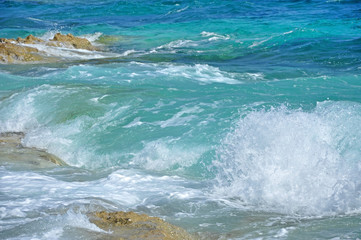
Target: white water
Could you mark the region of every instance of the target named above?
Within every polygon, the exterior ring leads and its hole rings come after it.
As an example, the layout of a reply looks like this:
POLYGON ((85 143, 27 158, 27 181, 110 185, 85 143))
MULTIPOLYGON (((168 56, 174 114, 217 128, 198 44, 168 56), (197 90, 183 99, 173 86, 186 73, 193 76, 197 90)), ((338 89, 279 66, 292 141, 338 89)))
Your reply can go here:
POLYGON ((219 185, 215 187, 215 195, 226 200, 231 206, 237 206, 241 209, 249 206, 260 210, 290 214, 309 215, 323 215, 353 212, 361 210, 361 112, 361 105, 347 102, 322 102, 317 105, 316 109, 310 112, 299 110, 288 110, 285 106, 269 110, 252 111, 240 118, 234 128, 223 140, 222 145, 218 150, 219 159, 215 164, 218 170, 218 177, 219 185))
MULTIPOLYGON (((36 77, 13 77, 10 82, 29 82, 34 78, 37 85, 11 94, 7 92, 1 100, 0 109, 0 132, 19 131, 27 133, 22 145, 43 148, 64 160, 73 167, 39 171, 15 170, 8 166, 1 168, 1 193, 6 194, 0 207, 1 226, 9 238, 20 239, 72 239, 77 235, 105 234, 89 222, 86 213, 96 210, 133 210, 167 218, 192 231, 212 232, 203 239, 217 239, 212 231, 234 235, 224 235, 225 240, 242 236, 253 239, 263 234, 270 238, 286 238, 295 232, 302 231, 303 223, 309 220, 314 224, 325 215, 341 218, 340 222, 347 224, 353 221, 352 214, 360 212, 360 136, 361 108, 359 104, 348 102, 321 102, 312 110, 294 110, 285 106, 266 110, 252 110, 268 104, 257 102, 247 105, 235 105, 235 101, 225 96, 203 99, 191 95, 177 96, 176 89, 191 91, 200 86, 206 89, 221 88, 246 88, 247 84, 229 85, 241 77, 207 65, 153 64, 133 62, 105 66, 78 65, 36 77), (74 78, 79 80, 76 86, 67 82, 74 78), (135 137, 136 148, 132 148, 131 137, 135 137), (183 81, 192 86, 182 89, 183 81), (15 233, 18 227, 23 229, 21 235, 15 233), (126 84, 134 86, 130 94, 126 84), (233 127, 229 129, 229 123, 236 118, 233 127), (158 90, 160 85, 169 96, 158 90), (51 81, 62 82, 57 87, 51 81), (153 85, 144 90, 150 80, 153 85), (218 158, 211 154, 214 149, 218 158), (216 180, 212 175, 216 169, 216 180), (97 169, 92 172, 83 169, 97 169)), ((260 74, 245 74, 240 78, 252 82, 264 77, 260 74)), ((328 228, 328 223, 323 222, 321 227, 328 228)), ((352 235, 357 226, 349 231, 352 235)))
MULTIPOLYGON (((34 172, 10 171, 4 167, 0 167, 0 190, 4 197, 0 201, 0 206, 7 206, 0 208, 1 224, 3 233, 9 238, 16 235, 21 239, 31 238, 45 239, 51 235, 54 239, 65 238, 64 234, 71 234, 69 228, 75 228, 86 229, 92 232, 105 232, 89 222, 87 214, 90 212, 104 209, 123 210, 141 208, 156 211, 173 202, 204 198, 202 191, 191 187, 185 187, 192 182, 178 177, 149 175, 135 170, 117 170, 108 175, 104 173, 95 173, 68 168, 53 169, 45 170, 41 173, 34 172), (20 237, 16 231, 17 227, 24 228, 20 237), (30 231, 26 228, 34 229, 30 231)), ((176 214, 169 211, 169 215, 176 214)))

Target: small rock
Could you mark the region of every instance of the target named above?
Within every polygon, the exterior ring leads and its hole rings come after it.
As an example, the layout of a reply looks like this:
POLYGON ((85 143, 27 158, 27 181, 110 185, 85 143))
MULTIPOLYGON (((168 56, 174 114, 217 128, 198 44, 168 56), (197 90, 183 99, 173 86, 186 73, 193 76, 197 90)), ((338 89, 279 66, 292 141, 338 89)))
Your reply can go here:
POLYGON ((113 239, 135 239, 158 240, 194 240, 195 238, 188 233, 183 229, 170 224, 159 218, 155 217, 151 217, 147 215, 143 214, 139 214, 132 212, 108 212, 103 211, 94 213, 94 216, 89 219, 100 228, 107 231, 111 231, 113 239))
POLYGON ((53 167, 57 165, 66 165, 66 163, 54 155, 49 153, 44 150, 39 149, 35 148, 31 148, 22 146, 21 141, 24 138, 25 134, 21 132, 7 132, 3 133, 0 133, 0 165, 7 164, 19 166, 27 168, 44 168, 53 167))

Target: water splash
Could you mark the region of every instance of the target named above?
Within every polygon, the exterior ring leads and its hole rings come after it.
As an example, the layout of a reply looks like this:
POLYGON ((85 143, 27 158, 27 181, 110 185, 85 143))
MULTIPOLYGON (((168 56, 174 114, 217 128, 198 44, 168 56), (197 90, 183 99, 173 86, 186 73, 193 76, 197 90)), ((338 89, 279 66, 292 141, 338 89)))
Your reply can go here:
POLYGON ((361 104, 346 102, 324 102, 317 105, 314 111, 291 110, 284 106, 268 110, 254 111, 241 118, 233 129, 223 140, 222 145, 218 150, 219 159, 215 164, 218 171, 217 179, 219 184, 215 189, 215 194, 226 198, 232 204, 237 204, 241 207, 250 205, 263 210, 291 214, 312 215, 342 213, 361 209, 361 182, 359 177, 361 173, 361 160, 360 156, 361 148, 361 104))

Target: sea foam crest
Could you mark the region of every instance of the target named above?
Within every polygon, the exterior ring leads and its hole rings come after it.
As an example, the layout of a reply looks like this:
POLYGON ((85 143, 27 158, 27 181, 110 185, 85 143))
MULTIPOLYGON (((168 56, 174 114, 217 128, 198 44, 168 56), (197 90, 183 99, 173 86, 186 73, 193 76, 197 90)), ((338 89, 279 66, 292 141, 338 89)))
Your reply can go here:
POLYGON ((314 111, 291 110, 286 107, 251 112, 239 119, 233 130, 223 139, 222 145, 218 150, 219 160, 214 163, 218 171, 217 179, 219 183, 215 188, 215 194, 231 204, 239 207, 252 206, 265 211, 273 211, 290 214, 313 215, 320 215, 340 213, 346 213, 350 211, 359 211, 361 207, 361 182, 360 178, 361 170, 361 104, 346 102, 324 102, 318 104, 314 111))
POLYGON ((197 162, 200 157, 207 149, 203 147, 176 146, 172 144, 172 140, 166 140, 162 139, 160 140, 152 141, 145 144, 144 148, 139 152, 135 154, 131 164, 141 166, 146 169, 151 170, 155 170, 160 171, 165 170, 176 167, 178 168, 189 167, 197 162))
POLYGON ((230 38, 231 37, 227 34, 225 35, 221 35, 216 33, 203 31, 204 32, 201 32, 202 37, 209 37, 208 40, 208 41, 225 40, 229 40, 230 38))
POLYGON ((236 84, 240 84, 241 82, 237 80, 233 74, 223 71, 216 67, 211 66, 206 64, 195 64, 194 66, 186 65, 168 65, 164 68, 156 71, 158 73, 166 75, 173 77, 183 77, 189 79, 195 80, 199 82, 204 84, 215 83, 236 84))

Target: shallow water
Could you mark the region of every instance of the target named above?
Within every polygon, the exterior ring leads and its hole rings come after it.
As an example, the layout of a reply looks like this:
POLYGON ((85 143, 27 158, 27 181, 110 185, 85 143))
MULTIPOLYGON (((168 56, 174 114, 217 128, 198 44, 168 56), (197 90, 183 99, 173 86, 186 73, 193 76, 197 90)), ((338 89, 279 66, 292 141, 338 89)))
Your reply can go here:
POLYGON ((3 239, 95 239, 110 235, 91 223, 86 215, 94 210, 134 211, 160 217, 187 230, 202 239, 356 239, 361 237, 361 182, 359 177, 361 172, 361 24, 359 20, 361 5, 358 1, 146 1, 0 1, 0 37, 14 38, 31 34, 47 40, 57 32, 85 37, 105 51, 84 52, 67 49, 47 49, 48 53, 62 56, 62 61, 53 63, 0 65, 0 132, 25 132, 22 145, 46 150, 64 160, 69 166, 30 169, 9 163, 0 166, 0 232, 3 239))

